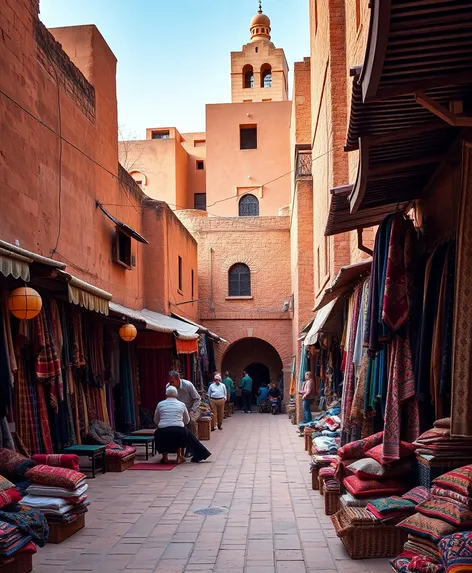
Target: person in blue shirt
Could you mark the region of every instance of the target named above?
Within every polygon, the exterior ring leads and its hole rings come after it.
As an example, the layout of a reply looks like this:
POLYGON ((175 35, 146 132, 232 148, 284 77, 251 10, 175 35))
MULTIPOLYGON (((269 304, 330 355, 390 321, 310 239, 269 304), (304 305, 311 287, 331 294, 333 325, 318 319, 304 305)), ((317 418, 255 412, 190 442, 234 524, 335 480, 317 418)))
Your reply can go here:
POLYGON ((262 384, 258 391, 257 404, 258 405, 262 402, 268 399, 269 393, 269 389, 266 383, 262 384))
POLYGON ((243 377, 241 381, 240 388, 242 391, 242 395, 243 407, 244 413, 251 413, 252 409, 252 388, 253 382, 251 378, 248 374, 247 371, 243 371, 243 377))

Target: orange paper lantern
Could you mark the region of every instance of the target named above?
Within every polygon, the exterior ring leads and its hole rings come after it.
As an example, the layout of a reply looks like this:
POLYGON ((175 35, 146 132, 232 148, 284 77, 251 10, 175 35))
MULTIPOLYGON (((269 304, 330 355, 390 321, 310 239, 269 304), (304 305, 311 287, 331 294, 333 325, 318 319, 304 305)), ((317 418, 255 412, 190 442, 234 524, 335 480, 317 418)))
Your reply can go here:
POLYGON ((10 295, 8 301, 8 310, 17 318, 23 320, 29 320, 35 318, 40 312, 42 308, 42 301, 41 297, 37 291, 29 287, 21 287, 14 290, 10 295))
POLYGON ((127 323, 120 327, 119 332, 120 337, 126 342, 130 342, 136 338, 137 334, 137 330, 135 326, 133 324, 127 323))

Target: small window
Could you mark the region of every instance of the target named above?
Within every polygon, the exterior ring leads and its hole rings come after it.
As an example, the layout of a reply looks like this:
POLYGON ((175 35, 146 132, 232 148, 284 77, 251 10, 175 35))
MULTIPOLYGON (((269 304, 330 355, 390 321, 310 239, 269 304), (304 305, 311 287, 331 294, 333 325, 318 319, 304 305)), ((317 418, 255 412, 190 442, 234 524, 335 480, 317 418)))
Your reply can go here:
POLYGON ((204 161, 202 160, 197 160, 196 163, 196 170, 203 171, 204 169, 204 161))
POLYGON ((114 259, 117 263, 130 269, 132 265, 131 244, 131 237, 122 231, 118 228, 116 228, 116 233, 115 254, 114 259))
POLYGON ((205 211, 206 209, 206 193, 195 193, 194 196, 194 209, 196 210, 200 210, 205 211))
POLYGON ((270 98, 266 99, 262 99, 262 102, 270 102, 273 100, 270 98))
POLYGON ((255 53, 258 53, 258 47, 255 47, 255 53))
POLYGON ((241 263, 237 263, 230 268, 228 274, 228 281, 229 283, 228 288, 229 296, 251 296, 251 276, 249 267, 245 264, 241 263))
POLYGON ((194 299, 194 271, 192 268, 191 273, 191 296, 192 302, 194 299))
POLYGON ((245 194, 241 199, 239 203, 239 216, 245 217, 252 216, 259 216, 259 203, 258 198, 251 194, 245 194))
POLYGON ((240 125, 240 149, 244 150, 245 149, 257 149, 257 126, 251 125, 240 125))
POLYGON ((166 130, 162 131, 153 131, 152 134, 152 139, 169 139, 170 135, 170 134, 169 130, 166 130))
POLYGON ((356 16, 356 30, 360 30, 359 29, 361 22, 361 4, 360 0, 356 0, 355 4, 356 16))
POLYGON ((247 99, 243 100, 243 103, 251 103, 252 101, 252 99, 247 99))
POLYGON ((178 258, 178 288, 181 292, 183 290, 182 263, 182 259, 179 255, 178 258))
POLYGON ((194 147, 205 147, 206 143, 206 140, 194 140, 194 147))
POLYGON ((243 69, 243 87, 246 89, 254 88, 254 72, 252 66, 248 65, 246 65, 243 69))
POLYGON ((264 88, 271 88, 272 86, 272 69, 270 65, 271 64, 263 64, 261 67, 261 87, 264 88))

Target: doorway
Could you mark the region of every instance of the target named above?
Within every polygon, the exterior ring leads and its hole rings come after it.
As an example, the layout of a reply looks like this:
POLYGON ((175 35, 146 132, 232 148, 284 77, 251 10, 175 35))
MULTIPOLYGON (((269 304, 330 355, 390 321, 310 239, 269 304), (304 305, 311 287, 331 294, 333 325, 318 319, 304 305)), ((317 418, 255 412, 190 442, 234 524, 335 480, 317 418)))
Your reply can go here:
POLYGON ((270 372, 267 366, 261 363, 252 363, 246 367, 246 370, 253 381, 253 403, 255 403, 258 391, 261 385, 270 383, 270 372))

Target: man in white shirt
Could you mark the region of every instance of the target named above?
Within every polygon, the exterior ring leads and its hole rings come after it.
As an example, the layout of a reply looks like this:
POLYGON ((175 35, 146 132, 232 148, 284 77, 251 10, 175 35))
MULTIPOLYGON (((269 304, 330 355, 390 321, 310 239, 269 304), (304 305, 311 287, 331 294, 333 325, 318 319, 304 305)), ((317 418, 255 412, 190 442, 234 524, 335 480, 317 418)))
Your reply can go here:
POLYGON ((222 382, 221 376, 217 373, 214 378, 214 382, 208 387, 208 393, 210 400, 210 404, 213 416, 212 421, 212 431, 216 430, 215 423, 217 423, 218 429, 222 431, 222 425, 224 417, 224 407, 228 397, 226 387, 222 382))
POLYGON ((169 382, 166 388, 169 386, 174 386, 178 392, 178 400, 184 403, 190 415, 190 423, 186 426, 192 433, 196 435, 196 425, 197 411, 202 399, 192 382, 181 378, 179 373, 175 371, 169 371, 169 382))

